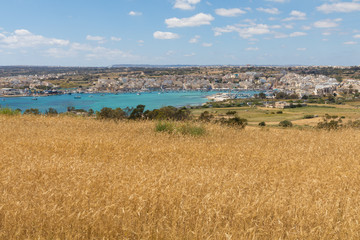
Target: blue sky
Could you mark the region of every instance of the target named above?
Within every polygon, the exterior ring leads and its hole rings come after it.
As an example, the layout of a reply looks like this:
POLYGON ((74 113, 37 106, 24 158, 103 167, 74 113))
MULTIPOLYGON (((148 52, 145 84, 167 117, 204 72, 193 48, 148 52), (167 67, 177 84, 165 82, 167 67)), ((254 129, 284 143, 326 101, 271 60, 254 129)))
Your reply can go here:
POLYGON ((27 0, 0 1, 0 65, 103 66, 115 64, 157 64, 240 65, 247 64, 270 65, 360 65, 360 0, 338 1, 334 0, 180 0, 27 0))

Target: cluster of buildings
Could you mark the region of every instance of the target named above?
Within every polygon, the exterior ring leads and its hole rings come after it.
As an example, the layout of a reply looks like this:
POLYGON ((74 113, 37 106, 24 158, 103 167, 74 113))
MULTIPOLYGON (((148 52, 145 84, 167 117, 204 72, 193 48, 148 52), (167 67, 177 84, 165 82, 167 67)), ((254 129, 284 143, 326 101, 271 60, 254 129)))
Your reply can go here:
MULTIPOLYGON (((232 90, 239 91, 243 90, 272 91, 283 92, 289 94, 296 94, 300 97, 307 95, 319 95, 319 96, 337 93, 346 93, 356 91, 360 91, 360 81, 351 79, 346 79, 340 82, 333 78, 322 75, 303 75, 285 72, 270 74, 265 74, 261 72, 245 72, 243 73, 201 75, 167 75, 155 77, 148 77, 144 74, 125 77, 113 78, 99 78, 94 81, 90 81, 90 86, 77 89, 76 91, 93 93, 100 92, 128 92, 151 91, 188 90, 217 91, 232 90)), ((47 79, 55 79, 59 78, 59 74, 50 74, 41 76, 35 75, 31 75, 0 78, 0 95, 28 95, 35 92, 44 94, 61 93, 61 91, 56 91, 60 88, 47 79)))

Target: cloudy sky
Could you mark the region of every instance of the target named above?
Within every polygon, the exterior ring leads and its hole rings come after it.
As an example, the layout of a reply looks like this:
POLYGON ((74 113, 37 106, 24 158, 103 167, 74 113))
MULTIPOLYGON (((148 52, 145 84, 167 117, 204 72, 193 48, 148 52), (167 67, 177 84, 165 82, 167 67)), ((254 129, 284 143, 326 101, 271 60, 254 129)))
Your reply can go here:
POLYGON ((287 65, 291 64, 312 65, 360 65, 360 0, 344 1, 328 0, 147 0, 12 0, 0 2, 0 65, 107 66, 114 64, 194 64, 205 65, 230 64, 287 65))

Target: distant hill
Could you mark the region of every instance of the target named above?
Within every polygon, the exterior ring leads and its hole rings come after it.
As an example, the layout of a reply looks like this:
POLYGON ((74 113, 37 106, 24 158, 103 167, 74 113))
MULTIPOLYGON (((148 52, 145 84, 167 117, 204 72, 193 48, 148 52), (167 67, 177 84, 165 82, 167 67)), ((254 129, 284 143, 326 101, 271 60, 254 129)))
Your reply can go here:
POLYGON ((142 68, 173 68, 190 67, 195 67, 200 65, 159 65, 141 64, 117 64, 110 67, 115 68, 125 68, 123 67, 131 68, 135 67, 137 68, 141 67, 142 68))

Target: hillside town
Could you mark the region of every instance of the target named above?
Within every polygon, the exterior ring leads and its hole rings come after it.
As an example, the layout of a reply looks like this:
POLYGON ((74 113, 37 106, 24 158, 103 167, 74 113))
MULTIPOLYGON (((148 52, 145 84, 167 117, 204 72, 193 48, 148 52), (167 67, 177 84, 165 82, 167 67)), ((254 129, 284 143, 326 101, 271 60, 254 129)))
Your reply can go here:
POLYGON ((351 92, 358 92, 360 89, 360 82, 358 79, 346 78, 339 80, 329 76, 314 74, 300 74, 283 70, 283 71, 271 74, 259 71, 235 72, 230 73, 186 74, 178 74, 155 76, 147 76, 144 71, 130 72, 129 74, 115 77, 103 76, 87 77, 88 81, 84 84, 70 88, 64 88, 57 84, 65 77, 73 76, 76 73, 55 73, 40 75, 23 75, 0 77, 0 96, 22 96, 45 95, 75 93, 113 93, 136 92, 163 91, 235 91, 254 90, 262 92, 282 92, 288 94, 296 94, 300 99, 304 96, 316 95, 320 96, 341 94, 351 92))

